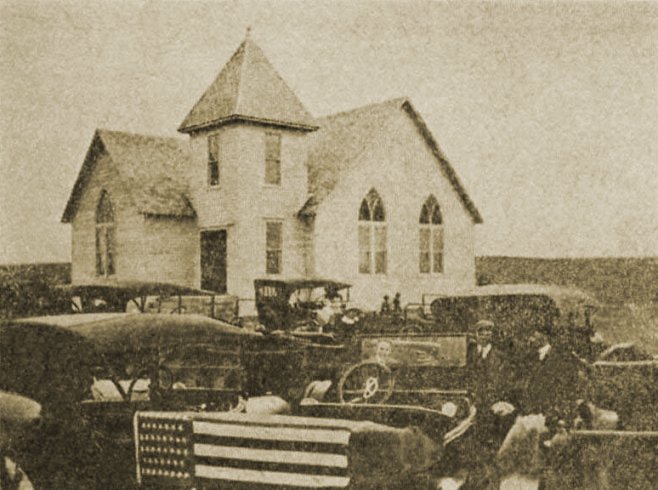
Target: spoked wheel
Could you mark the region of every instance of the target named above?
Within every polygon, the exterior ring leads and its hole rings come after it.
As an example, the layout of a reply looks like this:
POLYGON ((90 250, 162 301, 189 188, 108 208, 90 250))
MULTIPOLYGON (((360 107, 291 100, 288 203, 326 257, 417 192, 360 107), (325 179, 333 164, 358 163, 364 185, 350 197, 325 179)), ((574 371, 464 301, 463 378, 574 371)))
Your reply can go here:
POLYGON ((394 375, 389 367, 377 361, 372 361, 366 360, 349 368, 341 378, 338 387, 338 392, 340 403, 373 404, 383 404, 390 398, 393 392, 395 381, 394 375))

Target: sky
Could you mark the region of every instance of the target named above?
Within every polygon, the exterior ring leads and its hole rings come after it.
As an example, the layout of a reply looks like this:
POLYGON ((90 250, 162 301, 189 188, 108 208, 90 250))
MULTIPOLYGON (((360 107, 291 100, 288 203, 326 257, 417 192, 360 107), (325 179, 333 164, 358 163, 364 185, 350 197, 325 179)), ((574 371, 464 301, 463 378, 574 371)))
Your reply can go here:
POLYGON ((319 116, 406 95, 422 115, 483 216, 484 224, 476 226, 476 254, 536 257, 599 257, 658 256, 658 2, 371 2, 267 1, 247 2, 140 1, 14 2, 0 0, 0 263, 69 261, 71 230, 60 218, 96 127, 176 137, 180 122, 242 41, 249 25, 252 37, 312 114, 319 116))

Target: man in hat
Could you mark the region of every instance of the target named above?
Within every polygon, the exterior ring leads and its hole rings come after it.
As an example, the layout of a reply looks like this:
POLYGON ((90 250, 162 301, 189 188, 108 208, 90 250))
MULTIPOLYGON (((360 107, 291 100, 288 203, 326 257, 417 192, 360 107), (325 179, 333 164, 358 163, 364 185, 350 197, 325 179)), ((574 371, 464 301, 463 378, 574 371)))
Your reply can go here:
POLYGON ((475 402, 480 412, 486 410, 497 415, 509 415, 515 410, 514 403, 518 402, 520 390, 510 380, 514 378, 513 365, 505 354, 500 351, 498 343, 494 339, 501 336, 496 334, 494 323, 489 320, 479 320, 475 327, 475 342, 471 348, 471 357, 474 368, 474 390, 475 402))
POLYGON ((384 295, 382 304, 381 305, 380 310, 380 314, 382 315, 386 315, 390 314, 391 310, 391 306, 389 301, 389 297, 388 295, 384 295))
POLYGON ((473 388, 474 402, 478 411, 475 428, 476 456, 473 467, 469 468, 469 476, 464 488, 475 488, 479 489, 498 488, 498 479, 495 462, 496 454, 509 429, 513 425, 520 392, 514 382, 515 378, 513 365, 498 347, 494 323, 488 320, 479 320, 475 327, 475 343, 470 346, 471 361, 473 368, 473 388))

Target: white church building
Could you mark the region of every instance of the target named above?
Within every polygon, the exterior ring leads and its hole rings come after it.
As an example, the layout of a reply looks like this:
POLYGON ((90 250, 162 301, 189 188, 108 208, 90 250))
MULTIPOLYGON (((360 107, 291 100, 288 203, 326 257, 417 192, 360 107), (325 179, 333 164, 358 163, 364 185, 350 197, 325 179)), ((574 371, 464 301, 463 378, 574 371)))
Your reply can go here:
POLYGON ((155 137, 99 129, 95 133, 61 220, 72 225, 72 283, 113 281, 118 279, 163 281, 233 294, 244 299, 254 298, 254 278, 326 277, 353 284, 351 297, 359 306, 376 307, 384 294, 402 293, 403 302, 419 301, 422 293, 443 293, 475 285, 474 226, 483 219, 410 99, 399 98, 319 118, 312 116, 267 59, 260 47, 248 35, 178 128, 182 138, 155 137))

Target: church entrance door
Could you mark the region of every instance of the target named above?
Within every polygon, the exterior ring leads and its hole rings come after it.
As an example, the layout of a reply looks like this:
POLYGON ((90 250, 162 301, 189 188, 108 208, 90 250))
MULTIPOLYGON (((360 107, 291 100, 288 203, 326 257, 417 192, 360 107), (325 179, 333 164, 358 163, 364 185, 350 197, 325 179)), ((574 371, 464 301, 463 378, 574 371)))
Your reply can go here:
POLYGON ((200 238, 201 268, 201 288, 223 294, 227 292, 227 230, 208 230, 201 232, 200 238))

